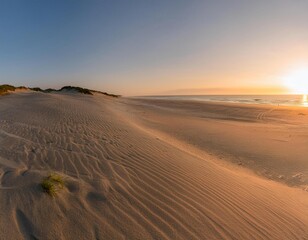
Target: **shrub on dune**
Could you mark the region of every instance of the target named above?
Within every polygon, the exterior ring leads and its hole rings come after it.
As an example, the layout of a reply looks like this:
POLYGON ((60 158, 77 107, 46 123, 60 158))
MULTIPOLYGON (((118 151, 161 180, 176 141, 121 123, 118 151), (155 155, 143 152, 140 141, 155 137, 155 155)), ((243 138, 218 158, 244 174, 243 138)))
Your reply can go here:
POLYGON ((48 93, 53 92, 59 91, 58 90, 51 88, 47 88, 49 89, 45 89, 44 92, 48 93))
POLYGON ((91 91, 91 90, 85 88, 70 86, 66 86, 62 87, 59 91, 64 91, 62 90, 70 91, 74 91, 85 94, 93 95, 91 91))
POLYGON ((38 87, 33 87, 35 88, 30 88, 30 90, 39 92, 43 92, 43 90, 42 89, 38 87))
POLYGON ((2 85, 0 85, 0 94, 4 94, 10 91, 15 91, 16 88, 14 86, 6 84, 2 85))

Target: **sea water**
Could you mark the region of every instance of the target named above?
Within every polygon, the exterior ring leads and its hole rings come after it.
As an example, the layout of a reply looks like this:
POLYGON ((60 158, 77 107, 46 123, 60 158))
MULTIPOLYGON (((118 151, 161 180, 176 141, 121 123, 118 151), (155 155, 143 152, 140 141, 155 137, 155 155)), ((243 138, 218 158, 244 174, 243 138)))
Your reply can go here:
POLYGON ((173 100, 180 100, 197 101, 220 102, 238 103, 251 104, 267 104, 276 105, 297 106, 308 107, 308 99, 307 95, 180 95, 174 96, 147 96, 142 98, 173 100))

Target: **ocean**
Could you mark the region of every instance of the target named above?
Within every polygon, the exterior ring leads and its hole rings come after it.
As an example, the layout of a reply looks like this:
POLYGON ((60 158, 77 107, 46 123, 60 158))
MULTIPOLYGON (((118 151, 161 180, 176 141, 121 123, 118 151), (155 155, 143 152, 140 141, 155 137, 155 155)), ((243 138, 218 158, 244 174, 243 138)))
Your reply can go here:
POLYGON ((308 99, 307 95, 180 95, 176 96, 146 96, 141 98, 153 99, 178 100, 198 101, 219 102, 239 103, 248 104, 263 104, 278 105, 293 106, 297 106, 308 107, 308 99))

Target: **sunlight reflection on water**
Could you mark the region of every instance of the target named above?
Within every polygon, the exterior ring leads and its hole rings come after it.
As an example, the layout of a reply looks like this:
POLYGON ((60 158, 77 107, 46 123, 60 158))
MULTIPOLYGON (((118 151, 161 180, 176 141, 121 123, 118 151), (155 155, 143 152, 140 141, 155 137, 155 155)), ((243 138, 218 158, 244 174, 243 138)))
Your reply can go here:
POLYGON ((298 106, 308 108, 308 94, 288 94, 284 95, 187 95, 159 96, 147 96, 144 98, 157 99, 171 100, 192 101, 198 101, 202 102, 206 101, 213 102, 227 102, 231 103, 252 104, 268 104, 278 106, 298 106))
POLYGON ((307 95, 303 95, 302 102, 302 104, 304 107, 308 107, 308 99, 307 95))

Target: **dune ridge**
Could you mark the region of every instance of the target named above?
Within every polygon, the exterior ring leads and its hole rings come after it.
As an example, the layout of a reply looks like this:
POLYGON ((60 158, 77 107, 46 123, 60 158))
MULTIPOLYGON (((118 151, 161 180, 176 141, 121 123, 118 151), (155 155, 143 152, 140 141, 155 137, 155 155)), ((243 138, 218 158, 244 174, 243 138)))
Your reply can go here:
POLYGON ((39 87, 29 87, 21 86, 17 87, 7 84, 2 84, 4 85, 0 85, 0 95, 6 95, 13 92, 18 91, 16 92, 25 91, 32 91, 44 93, 63 92, 65 92, 78 93, 91 95, 96 94, 102 94, 106 96, 118 98, 116 97, 120 97, 120 95, 112 94, 106 92, 95 90, 93 90, 76 86, 65 86, 59 89, 55 89, 51 88, 45 89, 44 90, 39 87))
POLYGON ((166 132, 166 137, 158 133, 163 131, 154 124, 150 125, 138 120, 142 114, 139 108, 129 100, 112 98, 102 95, 89 96, 64 93, 43 94, 43 93, 15 93, 0 99, 0 194, 0 239, 7 239, 308 239, 308 197, 306 192, 264 179, 244 171, 238 171, 234 168, 217 164, 217 156, 205 153, 193 152, 181 138, 175 138, 166 132), (39 183, 51 170, 63 175, 68 186, 54 199, 42 192, 39 183))

